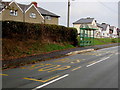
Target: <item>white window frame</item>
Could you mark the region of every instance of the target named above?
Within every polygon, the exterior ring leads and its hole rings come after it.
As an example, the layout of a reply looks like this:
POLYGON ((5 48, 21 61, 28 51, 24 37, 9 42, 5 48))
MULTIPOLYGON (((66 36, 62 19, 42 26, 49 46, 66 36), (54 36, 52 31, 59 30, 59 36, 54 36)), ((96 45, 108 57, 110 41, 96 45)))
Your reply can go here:
POLYGON ((13 16, 18 16, 18 14, 16 10, 10 10, 10 15, 13 16))
POLYGON ((33 13, 30 13, 29 17, 30 15, 30 18, 36 18, 37 17, 35 13, 31 12, 33 13))

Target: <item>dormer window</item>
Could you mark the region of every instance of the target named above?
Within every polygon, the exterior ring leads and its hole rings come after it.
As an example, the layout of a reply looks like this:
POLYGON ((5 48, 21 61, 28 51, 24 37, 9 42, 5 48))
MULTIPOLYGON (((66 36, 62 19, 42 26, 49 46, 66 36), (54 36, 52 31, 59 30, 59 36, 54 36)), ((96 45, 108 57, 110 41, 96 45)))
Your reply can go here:
POLYGON ((45 19, 50 20, 51 20, 51 16, 45 16, 45 19))
POLYGON ((17 16, 18 15, 17 10, 10 10, 10 15, 15 16, 17 16))
POLYGON ((36 14, 34 13, 30 13, 30 17, 32 18, 36 18, 36 14))

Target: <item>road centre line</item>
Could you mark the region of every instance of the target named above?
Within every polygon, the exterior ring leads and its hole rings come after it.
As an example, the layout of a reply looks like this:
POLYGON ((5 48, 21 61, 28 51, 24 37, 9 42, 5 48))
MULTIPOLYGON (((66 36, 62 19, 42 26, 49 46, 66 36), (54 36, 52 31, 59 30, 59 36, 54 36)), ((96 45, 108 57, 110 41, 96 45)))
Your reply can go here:
POLYGON ((60 77, 51 81, 39 86, 31 90, 36 90, 46 86, 57 81, 66 77, 70 75, 68 74, 65 75, 60 77))
POLYGON ((56 78, 60 76, 61 75, 56 75, 58 76, 55 76, 46 80, 41 80, 30 78, 23 78, 23 79, 35 81, 42 82, 46 82, 56 78))
POLYGON ((8 76, 8 74, 0 74, 0 75, 4 76, 8 76))
POLYGON ((105 58, 104 58, 91 64, 90 64, 85 67, 89 67, 93 65, 103 61, 111 57, 107 57, 105 58))
POLYGON ((79 70, 77 69, 81 68, 81 66, 73 69, 72 70, 72 71, 79 70))

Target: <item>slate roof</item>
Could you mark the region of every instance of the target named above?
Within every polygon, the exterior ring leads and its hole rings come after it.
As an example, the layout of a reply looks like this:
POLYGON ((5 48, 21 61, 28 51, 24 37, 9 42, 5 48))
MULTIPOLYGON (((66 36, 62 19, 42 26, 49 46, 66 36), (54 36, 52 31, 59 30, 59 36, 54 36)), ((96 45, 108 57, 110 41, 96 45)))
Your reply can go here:
MULTIPOLYGON (((40 7, 37 7, 38 11, 44 16, 50 16, 57 17, 61 17, 51 12, 40 7)), ((21 4, 17 3, 24 12, 32 5, 30 3, 29 5, 21 4)), ((8 6, 10 2, 2 2, 2 4, 5 4, 3 5, 8 6)), ((0 8, 0 11, 2 11, 2 8, 0 8)))
POLYGON ((61 17, 51 12, 44 9, 40 7, 38 7, 38 9, 43 16, 48 16, 46 15, 57 17, 61 17))
POLYGON ((0 8, 0 11, 2 11, 2 8, 0 8))
POLYGON ((24 12, 31 6, 30 4, 28 5, 21 4, 17 3, 24 12))
POLYGON ((114 30, 115 26, 110 26, 110 29, 113 30, 114 30))
POLYGON ((77 21, 72 24, 88 24, 93 22, 94 18, 84 18, 80 19, 77 21))
POLYGON ((102 23, 101 26, 103 29, 101 30, 105 31, 106 31, 106 30, 109 25, 110 24, 102 23))
POLYGON ((97 26, 98 27, 102 28, 101 24, 97 23, 96 22, 97 26))
POLYGON ((10 2, 0 2, 0 13, 2 11, 4 7, 9 5, 10 2))

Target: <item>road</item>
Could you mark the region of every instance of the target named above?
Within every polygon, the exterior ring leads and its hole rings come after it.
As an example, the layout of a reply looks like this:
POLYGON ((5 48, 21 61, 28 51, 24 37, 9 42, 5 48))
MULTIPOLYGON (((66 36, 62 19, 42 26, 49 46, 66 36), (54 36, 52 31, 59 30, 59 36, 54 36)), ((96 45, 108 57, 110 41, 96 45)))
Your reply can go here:
POLYGON ((101 49, 90 52, 73 55, 51 60, 45 61, 40 62, 40 63, 28 65, 13 69, 5 70, 0 74, 2 77, 2 88, 14 88, 11 90, 16 90, 19 88, 29 88, 33 90, 36 90, 42 88, 118 88, 118 57, 119 53, 118 50, 118 46, 114 47, 113 47, 101 49))

